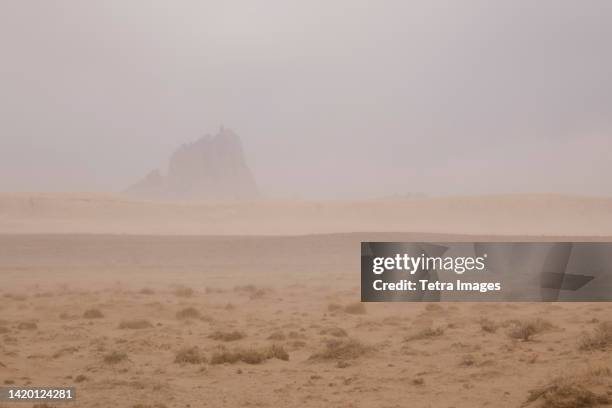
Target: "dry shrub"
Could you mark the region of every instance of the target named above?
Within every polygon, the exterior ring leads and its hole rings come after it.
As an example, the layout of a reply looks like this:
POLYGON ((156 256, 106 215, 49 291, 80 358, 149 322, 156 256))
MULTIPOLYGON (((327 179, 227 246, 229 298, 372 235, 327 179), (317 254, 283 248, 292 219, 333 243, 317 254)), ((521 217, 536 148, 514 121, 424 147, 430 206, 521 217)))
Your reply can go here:
POLYGON ((370 352, 372 348, 363 344, 359 341, 354 339, 330 339, 325 342, 325 346, 323 350, 310 356, 309 360, 318 360, 322 361, 337 360, 349 360, 356 359, 370 352))
POLYGON ((413 379, 412 382, 413 385, 418 385, 416 386, 424 385, 425 381, 422 377, 417 377, 413 379))
POLYGON ((174 295, 178 297, 192 297, 195 293, 195 292, 192 288, 186 287, 179 287, 174 290, 174 295))
POLYGON ((93 319, 102 318, 104 317, 103 313, 99 310, 94 308, 86 310, 83 314, 83 318, 89 319, 93 319))
POLYGON ((151 295, 155 294, 155 291, 149 288, 142 288, 139 292, 140 294, 147 295, 151 295))
POLYGON ((334 303, 330 303, 327 308, 329 312, 334 312, 342 310, 342 306, 340 304, 334 303))
POLYGON ((124 352, 113 351, 112 353, 106 354, 103 358, 104 362, 108 364, 117 364, 124 361, 128 360, 128 355, 124 352))
POLYGON ((267 290, 263 289, 258 289, 258 290, 254 292, 249 295, 249 299, 252 300, 260 299, 266 296, 267 292, 267 290))
POLYGON ((236 341, 245 338, 246 336, 244 333, 237 331, 224 332, 220 331, 216 331, 212 333, 211 333, 208 337, 214 340, 221 341, 225 341, 227 342, 232 341, 236 341))
POLYGON ((20 322, 17 327, 20 330, 35 330, 38 328, 37 323, 33 322, 20 322))
POLYGON ((444 334, 444 328, 440 327, 434 328, 428 327, 412 335, 406 337, 403 341, 410 341, 417 340, 430 339, 440 337, 444 334))
POLYGON ((494 333, 498 330, 498 325, 494 322, 492 320, 485 318, 483 318, 479 320, 480 328, 481 326, 482 331, 489 333, 494 333))
POLYGON ((78 318, 78 316, 76 315, 72 315, 66 312, 62 312, 61 314, 60 312, 59 318, 62 320, 73 320, 78 318))
POLYGON ((260 364, 267 360, 275 358, 285 361, 289 361, 289 355, 283 347, 278 345, 273 345, 260 349, 251 348, 251 349, 228 351, 230 350, 222 350, 214 354, 211 358, 211 364, 222 364, 227 363, 231 364, 239 362, 243 362, 249 364, 260 364))
POLYGON ((268 292, 269 291, 263 288, 258 288, 254 285, 253 284, 250 284, 246 285, 238 286, 234 287, 234 291, 239 292, 244 292, 248 294, 250 299, 253 300, 263 298, 268 292))
POLYGON ((476 365, 476 359, 473 355, 469 354, 465 355, 463 355, 459 364, 460 366, 465 367, 470 367, 476 365))
POLYGON ((76 382, 74 383, 80 383, 88 380, 88 378, 84 375, 80 374, 76 376, 74 381, 76 382))
POLYGON ((148 320, 142 319, 135 319, 137 320, 122 321, 119 325, 119 329, 143 329, 152 328, 153 326, 148 320))
POLYGON ((201 364, 207 362, 205 357, 197 346, 193 347, 187 347, 180 350, 176 353, 175 359, 174 363, 185 364, 201 364))
POLYGON ((188 307, 181 310, 176 313, 176 318, 181 320, 188 319, 197 319, 201 317, 201 313, 196 309, 192 307, 188 307))
POLYGON ((59 350, 52 355, 52 357, 56 359, 62 357, 66 355, 71 355, 79 351, 79 347, 66 347, 59 350))
POLYGON ((329 327, 321 330, 320 333, 322 335, 329 335, 335 337, 346 337, 348 336, 347 332, 343 329, 338 327, 329 327))
POLYGON ((428 303, 425 307, 425 311, 430 312, 440 312, 444 311, 444 308, 440 305, 436 303, 428 303))
POLYGON ((364 304, 360 302, 356 302, 345 306, 344 308, 344 312, 351 314, 366 314, 366 309, 364 304))
POLYGON ((281 341, 286 340, 286 336, 283 332, 279 331, 276 331, 274 332, 268 336, 267 340, 281 341))
POLYGON ((595 329, 592 334, 586 334, 580 339, 579 349, 584 351, 599 350, 606 350, 612 343, 612 322, 601 322, 595 329))
POLYGON ((518 320, 510 322, 511 327, 508 332, 508 336, 514 339, 525 341, 531 340, 533 336, 542 332, 549 330, 553 327, 552 323, 540 318, 536 318, 536 319, 520 321, 518 320))
POLYGON ((586 408, 610 404, 612 401, 606 390, 607 386, 602 379, 610 377, 611 371, 607 368, 601 369, 592 369, 582 374, 568 376, 555 378, 547 385, 530 391, 526 404, 541 400, 541 408, 586 408))

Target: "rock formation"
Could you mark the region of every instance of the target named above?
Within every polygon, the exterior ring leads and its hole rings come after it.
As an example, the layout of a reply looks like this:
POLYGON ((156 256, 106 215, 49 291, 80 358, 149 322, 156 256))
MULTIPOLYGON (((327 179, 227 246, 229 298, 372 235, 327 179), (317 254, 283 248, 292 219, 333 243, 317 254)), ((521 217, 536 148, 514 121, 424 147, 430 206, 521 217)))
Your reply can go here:
POLYGON ((183 199, 247 199, 258 196, 257 188, 254 178, 246 164, 240 140, 237 134, 228 129, 222 127, 215 137, 205 136, 194 142, 182 146, 171 156, 168 169, 168 173, 165 177, 157 170, 152 171, 140 181, 128 188, 126 192, 133 195, 150 198, 183 199))

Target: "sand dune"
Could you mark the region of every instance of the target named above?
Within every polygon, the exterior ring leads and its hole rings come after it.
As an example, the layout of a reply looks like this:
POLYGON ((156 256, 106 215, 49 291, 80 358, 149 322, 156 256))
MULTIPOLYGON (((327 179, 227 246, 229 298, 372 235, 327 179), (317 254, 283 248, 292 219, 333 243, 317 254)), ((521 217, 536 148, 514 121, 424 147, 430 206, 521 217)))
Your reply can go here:
POLYGON ((453 233, 462 234, 593 236, 612 234, 612 198, 566 196, 556 195, 517 195, 387 200, 314 202, 310 201, 264 201, 221 203, 182 203, 139 201, 116 195, 88 194, 24 194, 0 194, 0 233, 83 233, 181 235, 290 235, 368 231, 453 233))

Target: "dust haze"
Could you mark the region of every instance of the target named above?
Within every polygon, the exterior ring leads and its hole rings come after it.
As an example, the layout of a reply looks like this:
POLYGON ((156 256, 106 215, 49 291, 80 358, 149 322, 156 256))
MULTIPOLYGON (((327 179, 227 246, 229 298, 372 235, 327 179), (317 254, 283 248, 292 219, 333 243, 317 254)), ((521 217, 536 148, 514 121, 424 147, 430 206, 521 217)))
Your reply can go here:
POLYGON ((528 192, 549 192, 610 195, 612 188, 605 175, 612 170, 607 154, 611 147, 612 59, 608 40, 612 35, 612 5, 606 1, 507 1, 492 3, 484 1, 383 1, 287 2, 181 1, 29 2, 6 0, 0 6, 0 85, 0 191, 120 191, 163 162, 181 145, 216 132, 222 124, 236 131, 242 140, 247 161, 265 197, 337 198, 374 197, 420 193, 435 195, 528 192))
MULTIPOLYGON (((348 1, 163 1, 159 0, 53 1, 1 0, 0 7, 0 376, 3 387, 75 387, 78 408, 297 407, 303 408, 490 407, 560 408, 609 406, 612 402, 612 305, 608 303, 360 303, 360 242, 612 242, 612 137, 612 1, 348 1)), ((546 273, 570 279, 558 265, 547 262, 546 273)), ((596 271, 584 285, 598 285, 609 271, 596 271)), ((39 401, 21 406, 35 408, 64 406, 39 401)), ((18 406, 1 400, 0 408, 18 406)))

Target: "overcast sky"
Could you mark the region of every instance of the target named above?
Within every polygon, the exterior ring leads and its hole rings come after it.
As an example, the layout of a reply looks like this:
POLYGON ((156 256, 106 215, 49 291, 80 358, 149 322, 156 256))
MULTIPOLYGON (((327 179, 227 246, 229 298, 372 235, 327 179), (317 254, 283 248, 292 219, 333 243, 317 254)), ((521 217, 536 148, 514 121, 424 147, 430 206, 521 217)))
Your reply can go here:
POLYGON ((249 164, 265 194, 339 198, 424 192, 430 194, 459 194, 537 191, 612 194, 612 2, 607 0, 409 1, 313 0, 212 1, 128 0, 85 1, 1 0, 0 5, 0 191, 121 190, 151 170, 164 165, 172 152, 181 144, 217 130, 221 122, 241 135, 249 164))

